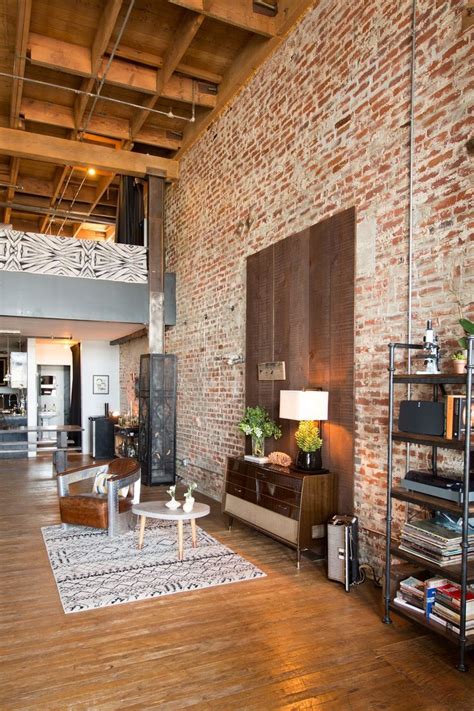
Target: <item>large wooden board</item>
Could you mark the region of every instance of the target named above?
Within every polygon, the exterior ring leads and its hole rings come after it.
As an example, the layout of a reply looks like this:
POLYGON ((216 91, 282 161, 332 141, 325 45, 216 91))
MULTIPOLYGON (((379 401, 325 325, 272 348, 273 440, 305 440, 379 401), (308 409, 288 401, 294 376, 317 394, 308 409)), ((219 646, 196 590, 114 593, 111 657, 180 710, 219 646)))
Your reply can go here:
MULTIPOLYGON (((329 421, 323 424, 323 465, 337 474, 339 495, 338 508, 339 512, 351 512, 353 505, 353 456, 354 412, 353 382, 354 338, 354 281, 355 209, 349 209, 310 228, 287 238, 249 257, 247 263, 246 402, 249 406, 261 405, 267 409, 275 420, 279 420, 279 397, 281 389, 321 388, 329 392, 329 421), (258 363, 265 361, 285 361, 286 380, 263 381, 258 379, 258 363)), ((281 450, 289 453, 294 458, 297 452, 294 436, 297 422, 281 420, 283 436, 279 441, 267 440, 267 451, 281 450)))

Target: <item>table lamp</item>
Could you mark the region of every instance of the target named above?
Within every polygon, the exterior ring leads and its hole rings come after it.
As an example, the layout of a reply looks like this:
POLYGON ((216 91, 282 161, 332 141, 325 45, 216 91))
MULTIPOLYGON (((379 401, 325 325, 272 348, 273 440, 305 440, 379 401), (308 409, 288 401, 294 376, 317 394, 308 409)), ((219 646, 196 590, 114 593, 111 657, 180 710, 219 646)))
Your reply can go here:
POLYGON ((322 443, 320 436, 319 421, 328 419, 328 392, 315 390, 281 390, 280 395, 280 410, 279 415, 281 419, 288 419, 300 421, 295 436, 299 449, 295 467, 307 471, 317 471, 322 469, 321 449, 322 443))

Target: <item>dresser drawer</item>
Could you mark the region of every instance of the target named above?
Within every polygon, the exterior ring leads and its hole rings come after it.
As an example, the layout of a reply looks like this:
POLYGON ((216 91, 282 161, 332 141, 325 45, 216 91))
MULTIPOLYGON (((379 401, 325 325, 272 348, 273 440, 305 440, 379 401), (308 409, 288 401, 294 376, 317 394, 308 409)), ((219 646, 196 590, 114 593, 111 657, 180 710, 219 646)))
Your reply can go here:
POLYGON ((255 478, 260 481, 272 484, 296 491, 301 491, 302 485, 302 479, 298 477, 293 477, 277 471, 257 467, 255 470, 255 478))
POLYGON ((299 520, 299 507, 291 505, 268 496, 261 495, 257 497, 257 504, 265 508, 281 515, 295 520, 299 520))
MULTIPOLYGON (((257 502, 259 497, 263 495, 268 497, 293 506, 299 507, 301 498, 301 492, 292 490, 282 486, 277 485, 267 481, 263 481, 256 479, 253 484, 257 494, 257 502)), ((247 488, 252 489, 250 485, 247 488)))
POLYGON ((255 484, 256 482, 255 477, 249 477, 242 473, 231 470, 227 470, 227 482, 234 484, 237 486, 249 488, 255 490, 256 486, 255 484))
POLYGON ((243 480, 238 477, 243 476, 252 479, 256 479, 267 482, 297 491, 301 491, 303 478, 299 476, 293 476, 284 471, 279 471, 277 467, 263 466, 241 459, 232 458, 228 459, 227 479, 236 483, 244 484, 243 480))
POLYGON ((253 503, 257 503, 257 495, 256 491, 253 491, 228 481, 226 485, 226 492, 231 494, 236 497, 249 501, 253 503))

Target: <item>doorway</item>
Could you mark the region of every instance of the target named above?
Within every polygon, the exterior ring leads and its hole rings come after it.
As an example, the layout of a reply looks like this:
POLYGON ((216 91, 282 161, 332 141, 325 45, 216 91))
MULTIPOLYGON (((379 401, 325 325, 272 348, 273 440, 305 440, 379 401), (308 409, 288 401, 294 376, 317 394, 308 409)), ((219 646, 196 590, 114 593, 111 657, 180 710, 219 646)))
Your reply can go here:
MULTIPOLYGON (((38 425, 43 426, 69 424, 70 414, 71 370, 69 365, 38 365, 38 425)), ((56 436, 53 434, 53 440, 56 436)))

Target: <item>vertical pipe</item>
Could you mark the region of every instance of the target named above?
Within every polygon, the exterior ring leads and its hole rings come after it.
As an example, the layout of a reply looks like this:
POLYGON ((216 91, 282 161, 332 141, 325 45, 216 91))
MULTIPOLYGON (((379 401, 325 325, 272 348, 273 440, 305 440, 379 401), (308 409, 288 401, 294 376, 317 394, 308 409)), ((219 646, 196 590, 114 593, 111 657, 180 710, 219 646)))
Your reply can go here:
MULTIPOLYGON (((407 342, 411 344, 412 336, 412 265, 414 213, 413 205, 414 163, 415 137, 415 128, 414 107, 416 95, 415 75, 416 63, 416 0, 412 1, 412 31, 410 75, 410 99, 409 122, 409 199, 408 232, 408 303, 407 326, 407 342)), ((411 373, 411 352, 408 350, 408 372, 411 373)))
POLYGON ((386 625, 391 623, 389 606, 390 604, 390 579, 391 557, 391 534, 392 512, 392 484, 393 434, 394 387, 395 351, 396 344, 390 342, 389 347, 389 402, 388 425, 388 446, 387 469, 387 493, 386 516, 386 544, 385 599, 385 612, 383 621, 386 625))
MULTIPOLYGON (((416 18, 417 0, 412 0, 412 16, 410 78, 410 98, 409 121, 409 203, 408 226, 408 252, 407 257, 408 275, 407 332, 407 342, 412 343, 412 303, 413 263, 413 227, 414 223, 413 194, 414 172, 415 128, 414 107, 416 95, 415 75, 416 63, 416 18)), ((410 470, 410 443, 406 444, 406 471, 410 470)), ((408 355, 407 372, 411 374, 411 350, 408 350, 408 355)), ((411 386, 407 385, 407 399, 411 399, 411 386)))
POLYGON ((468 352, 466 384, 466 427, 464 453, 463 507, 462 526, 462 540, 461 585, 460 630, 460 643, 458 670, 463 671, 467 671, 467 667, 465 663, 465 649, 467 640, 466 633, 466 607, 468 564, 469 540, 469 518, 470 464, 471 419, 472 380, 474 365, 474 336, 468 336, 467 340, 468 348, 468 352))

